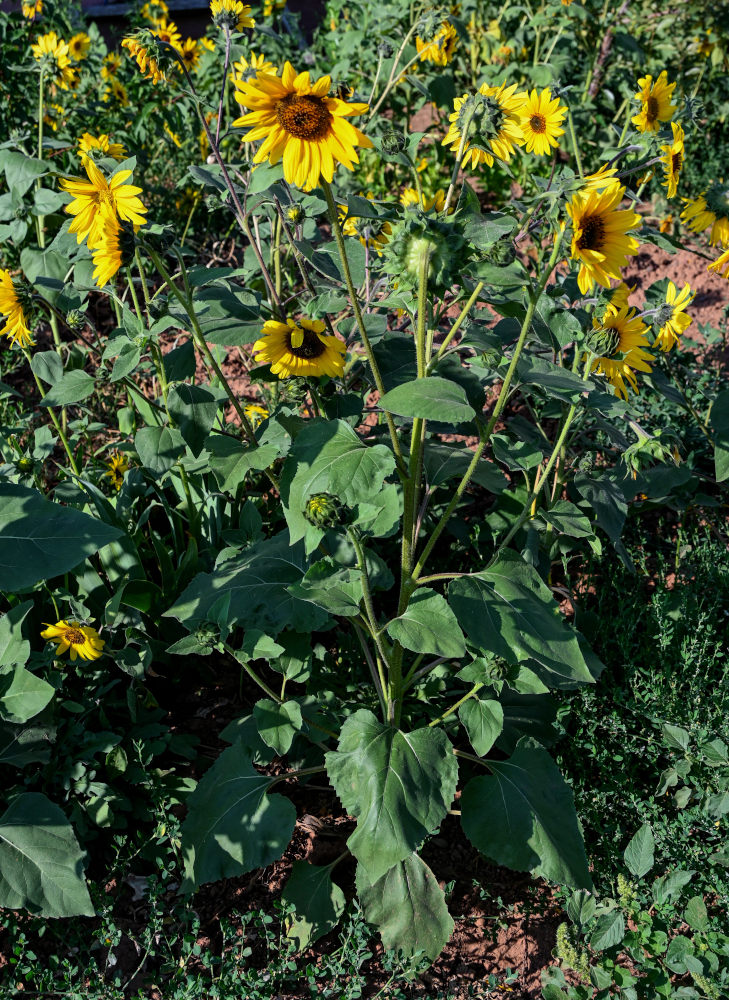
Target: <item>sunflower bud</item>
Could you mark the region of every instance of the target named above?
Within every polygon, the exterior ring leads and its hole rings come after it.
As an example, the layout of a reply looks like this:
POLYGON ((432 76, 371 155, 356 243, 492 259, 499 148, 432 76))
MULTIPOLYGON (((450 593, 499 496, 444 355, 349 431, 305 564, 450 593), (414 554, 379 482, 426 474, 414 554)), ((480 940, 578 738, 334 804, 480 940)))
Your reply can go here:
POLYGON ((653 325, 656 331, 659 331, 668 321, 672 319, 674 312, 674 306, 668 302, 664 302, 657 310, 653 318, 653 325))
POLYGON ((405 149, 406 145, 406 138, 403 132, 394 128, 387 131, 383 136, 381 142, 383 151, 389 155, 395 155, 405 149))
POLYGON ((336 498, 326 493, 319 493, 311 496, 306 503, 304 513, 305 518, 313 525, 319 527, 334 527, 341 523, 342 507, 336 498))
POLYGON ((380 56, 384 59, 390 58, 394 53, 394 49, 392 45, 386 41, 382 41, 378 46, 377 50, 378 56, 380 56))
POLYGON ((292 204, 287 207, 285 214, 288 221, 295 225, 302 223, 306 217, 305 211, 301 205, 297 204, 292 204))
POLYGON ((72 309, 66 314, 65 321, 69 329, 76 332, 82 330, 86 324, 86 315, 80 310, 76 309, 72 309))
POLYGON ((253 27, 255 22, 250 16, 251 8, 240 0, 213 0, 210 5, 213 23, 218 27, 232 31, 240 31, 246 27, 253 27))
POLYGON ((469 252, 462 235, 454 223, 441 221, 420 212, 412 212, 393 228, 390 240, 383 250, 384 270, 394 276, 402 289, 417 287, 424 261, 428 262, 428 286, 432 293, 441 294, 451 287, 463 269, 469 252))
POLYGON ((487 349, 481 353, 481 360, 484 365, 490 369, 495 369, 499 364, 502 358, 502 353, 492 349, 487 349))
POLYGON ((501 237, 488 251, 487 258, 489 263, 499 266, 509 266, 516 258, 517 254, 516 247, 513 240, 509 237, 501 237))
POLYGON ((586 339, 585 344, 587 350, 598 357, 609 357, 617 351, 620 343, 620 334, 618 330, 614 328, 607 328, 598 327, 589 333, 586 339))
POLYGON ((700 130, 705 117, 704 102, 698 97, 685 96, 684 99, 684 107, 681 119, 684 123, 692 125, 695 129, 700 130))
POLYGON ((18 471, 23 474, 27 474, 33 471, 34 463, 30 457, 25 456, 18 459, 15 464, 18 471))
POLYGON ((297 404, 303 403, 307 398, 309 391, 308 383, 306 379, 295 377, 289 377, 281 381, 280 385, 286 400, 292 403, 297 404))

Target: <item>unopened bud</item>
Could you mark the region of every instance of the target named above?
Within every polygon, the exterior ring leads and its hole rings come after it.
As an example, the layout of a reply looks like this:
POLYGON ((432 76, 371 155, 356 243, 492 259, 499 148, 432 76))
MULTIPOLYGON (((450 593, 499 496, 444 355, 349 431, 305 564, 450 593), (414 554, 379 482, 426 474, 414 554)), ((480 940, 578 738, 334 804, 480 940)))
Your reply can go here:
POLYGON ((390 155, 394 155, 404 150, 406 146, 406 139, 404 133, 397 129, 391 129, 383 135, 381 142, 382 148, 384 152, 390 155))

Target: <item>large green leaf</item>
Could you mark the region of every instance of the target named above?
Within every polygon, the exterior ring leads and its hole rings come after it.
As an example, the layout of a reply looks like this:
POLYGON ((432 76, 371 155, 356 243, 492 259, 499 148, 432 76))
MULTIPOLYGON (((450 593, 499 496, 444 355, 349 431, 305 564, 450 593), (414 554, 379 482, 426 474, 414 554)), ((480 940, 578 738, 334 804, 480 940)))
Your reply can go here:
POLYGON ((253 714, 261 739, 276 752, 279 756, 287 753, 297 732, 301 730, 303 722, 300 706, 296 701, 288 701, 281 703, 275 702, 271 699, 260 699, 254 707, 253 714))
POLYGON ((50 747, 55 737, 55 730, 52 726, 41 723, 37 721, 32 724, 23 726, 0 722, 0 764, 9 764, 19 769, 30 763, 46 763, 50 758, 50 747))
POLYGON ((394 865, 408 857, 428 835, 438 828, 452 802, 457 782, 457 764, 447 737, 439 728, 423 728, 407 734, 379 722, 369 710, 361 709, 348 718, 342 727, 338 749, 326 754, 327 773, 345 809, 358 819, 357 828, 348 840, 348 847, 366 871, 369 879, 375 882, 394 865))
POLYGON ((443 596, 428 588, 419 588, 413 593, 403 614, 388 623, 387 630, 391 637, 407 649, 413 652, 458 659, 465 655, 466 649, 464 638, 455 615, 443 596))
POLYGON ((465 787, 461 799, 461 821, 465 834, 478 850, 497 863, 516 870, 531 871, 559 883, 582 888, 592 888, 584 846, 578 826, 572 792, 549 754, 534 741, 524 737, 519 743, 513 755, 506 761, 489 761, 490 774, 471 779, 465 787))
POLYGON ((185 450, 185 443, 183 437, 177 429, 169 427, 155 426, 140 428, 135 437, 134 444, 142 464, 156 476, 161 476, 172 468, 185 450))
POLYGON ((224 435, 213 434, 206 441, 206 448, 211 452, 210 467, 222 492, 229 492, 233 493, 250 470, 262 470, 268 467, 280 453, 277 444, 269 443, 253 448, 237 439, 224 435))
POLYGON ((729 388, 719 393, 712 404, 711 413, 711 426, 714 434, 715 456, 715 469, 717 482, 722 482, 729 478, 729 388))
POLYGON ((378 928, 385 950, 399 951, 408 959, 422 952, 432 961, 436 959, 450 938, 454 928, 454 922, 448 911, 444 894, 431 870, 414 852, 394 866, 373 883, 361 864, 357 869, 356 884, 366 920, 378 928))
POLYGON ((250 755, 239 742, 224 751, 203 777, 187 801, 188 813, 181 832, 185 869, 184 891, 190 891, 205 883, 236 876, 271 863, 280 857, 288 844, 295 825, 296 809, 289 799, 277 794, 267 794, 275 779, 260 774, 253 768, 250 755))
POLYGON ((21 627, 24 619, 33 605, 33 601, 27 601, 12 608, 0 618, 0 667, 26 663, 30 653, 30 644, 23 636, 21 627))
POLYGON ((306 501, 316 493, 330 493, 347 506, 372 499, 381 489, 384 479, 394 471, 395 459, 389 448, 381 444, 369 446, 363 443, 352 428, 344 420, 330 421, 313 420, 306 424, 296 438, 286 461, 280 481, 281 492, 292 543, 305 536, 308 524, 304 516, 306 501))
POLYGON ((71 570, 102 547, 120 537, 122 533, 118 529, 74 509, 50 502, 36 490, 3 482, 0 486, 0 590, 13 592, 71 570))
POLYGON ((168 409, 184 440, 195 456, 199 455, 215 420, 220 404, 219 398, 207 387, 185 383, 179 383, 170 389, 167 400, 168 409))
POLYGON ((55 688, 43 679, 34 675, 21 664, 17 664, 8 670, 0 671, 0 718, 8 722, 23 724, 40 713, 52 699, 55 693, 55 688))
POLYGON ((71 826, 60 808, 39 793, 22 793, 15 798, 0 819, 0 906, 16 909, 25 907, 45 917, 93 916, 94 912, 83 875, 83 856, 71 826))
POLYGON ((322 867, 296 860, 293 864, 291 873, 282 892, 283 901, 294 905, 297 910, 286 930, 287 936, 296 942, 300 951, 333 929, 339 921, 344 911, 346 903, 344 893, 331 879, 331 866, 322 867))
POLYGON ((198 574, 171 608, 165 614, 187 623, 211 620, 217 621, 222 599, 229 600, 226 621, 229 626, 239 624, 248 629, 259 629, 272 637, 286 627, 308 632, 323 627, 328 619, 327 613, 309 603, 298 599, 288 592, 289 585, 302 579, 307 567, 303 544, 289 545, 288 533, 284 532, 249 547, 237 557, 226 562, 209 574, 198 574))
POLYGON ((387 392, 380 400, 380 406, 384 409, 401 416, 413 418, 431 419, 439 422, 455 424, 472 421, 476 414, 469 402, 464 389, 455 382, 436 376, 425 379, 419 379, 399 385, 387 392))
POLYGON ((533 568, 517 554, 508 550, 503 552, 490 568, 479 574, 457 579, 449 586, 449 602, 468 638, 481 649, 492 652, 513 664, 529 660, 532 669, 547 686, 554 688, 570 688, 582 683, 592 683, 594 678, 585 661, 575 632, 563 621, 550 591, 533 568))
POLYGON ((83 370, 71 370, 63 374, 62 378, 51 387, 39 404, 44 407, 63 406, 81 402, 94 392, 95 384, 93 377, 83 370))
POLYGON ((630 873, 636 878, 643 878, 653 866, 655 843, 650 823, 645 823, 635 834, 627 846, 624 853, 624 859, 630 873))

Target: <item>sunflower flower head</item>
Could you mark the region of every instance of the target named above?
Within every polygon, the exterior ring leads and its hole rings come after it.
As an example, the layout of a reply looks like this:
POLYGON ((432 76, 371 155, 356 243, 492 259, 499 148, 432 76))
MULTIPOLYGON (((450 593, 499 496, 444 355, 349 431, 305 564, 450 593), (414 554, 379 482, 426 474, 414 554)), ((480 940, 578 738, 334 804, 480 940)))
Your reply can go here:
POLYGON ((618 209, 626 188, 614 182, 602 190, 585 188, 575 194, 567 207, 573 229, 571 256, 580 263, 577 283, 583 295, 591 290, 596 282, 606 288, 610 286, 610 278, 620 278, 620 269, 627 261, 627 257, 637 252, 639 243, 627 233, 639 224, 641 217, 631 209, 623 210, 618 209))
POLYGON ((683 164, 685 151, 684 142, 684 131, 681 125, 675 122, 671 122, 673 140, 661 146, 663 154, 662 160, 665 176, 663 184, 667 189, 667 198, 673 198, 676 194, 679 177, 683 164))
POLYGON ((130 102, 126 88, 122 82, 114 77, 108 79, 108 84, 102 94, 102 101, 108 102, 112 99, 125 108, 130 102))
POLYGON ((526 96, 519 114, 527 152, 532 152, 538 155, 547 155, 559 145, 559 137, 565 133, 561 125, 567 113, 567 107, 561 104, 559 98, 553 97, 549 88, 544 88, 540 94, 535 88, 526 96))
POLYGON ((467 262, 468 248, 459 226, 451 221, 441 220, 416 209, 405 213, 405 217, 393 227, 390 239, 385 248, 383 270, 396 280, 399 289, 417 289, 424 261, 428 263, 428 288, 435 294, 444 294, 458 278, 467 262))
POLYGON ((69 40, 68 45, 69 57, 74 62, 80 62, 87 58, 91 44, 91 38, 86 32, 79 32, 69 40))
POLYGON ((667 73, 664 69, 654 83, 652 75, 648 75, 638 80, 639 91, 635 95, 635 100, 641 103, 641 110, 630 119, 640 132, 657 132, 661 123, 670 121, 678 107, 670 102, 677 83, 668 84, 667 73))
POLYGON ((654 345, 664 352, 668 351, 675 345, 680 343, 680 338, 691 322, 691 317, 686 314, 684 310, 689 306, 695 295, 687 282, 679 293, 673 282, 669 281, 664 304, 658 310, 654 319, 654 326, 656 330, 654 345))
POLYGON ((142 28, 122 40, 122 47, 126 48, 131 58, 135 60, 142 75, 154 84, 166 81, 170 73, 179 67, 175 54, 178 44, 181 44, 181 39, 174 25, 171 23, 155 29, 142 28))
POLYGON ((265 420, 270 416, 269 410, 263 405, 256 403, 247 403, 244 408, 244 412, 251 425, 255 429, 265 420))
MULTIPOLYGON (((415 188, 405 188, 400 196, 400 204, 407 209, 419 209, 426 213, 433 212, 437 214, 443 211, 445 204, 445 199, 446 195, 444 189, 438 189, 433 196, 423 195, 421 200, 415 188)), ((448 213, 450 216, 455 210, 455 205, 450 205, 448 213)))
POLYGON ((727 249, 711 264, 707 266, 707 270, 729 280, 729 249, 727 249))
POLYGON ((164 0, 147 0, 140 10, 140 15, 149 22, 155 25, 163 23, 167 18, 170 10, 164 0))
POLYGON ((95 160, 105 157, 110 157, 121 162, 126 156, 126 149, 121 143, 113 142, 108 134, 102 134, 97 137, 85 131, 78 141, 78 154, 82 162, 87 158, 95 160))
POLYGON ((650 373, 653 356, 648 351, 647 328, 634 309, 625 306, 616 311, 607 310, 601 321, 593 317, 593 330, 586 344, 593 355, 590 367, 591 371, 604 375, 613 386, 617 395, 628 400, 626 381, 636 394, 638 389, 635 371, 650 373))
POLYGON ((20 283, 16 283, 11 276, 9 271, 0 269, 0 321, 5 321, 0 328, 0 334, 8 337, 12 343, 16 343, 22 348, 27 348, 33 345, 34 341, 28 322, 27 315, 30 305, 30 297, 20 283))
POLYGON ((112 485, 116 491, 120 490, 123 484, 124 476, 129 467, 129 462, 126 456, 115 449, 110 454, 107 463, 107 471, 102 475, 110 480, 112 485))
POLYGON ((367 104, 349 103, 328 95, 332 80, 328 75, 312 82, 308 71, 297 75, 291 63, 285 62, 281 77, 259 72, 255 79, 247 83, 236 83, 235 100, 250 111, 233 122, 235 127, 250 127, 245 137, 246 141, 263 140, 253 159, 254 165, 267 160, 273 164, 283 160, 284 176, 287 182, 310 192, 318 183, 321 176, 331 183, 337 161, 351 171, 359 160, 355 147, 372 147, 372 141, 346 119, 350 116, 361 114, 367 110, 367 104))
POLYGON ((23 0, 21 9, 23 17, 27 19, 33 19, 42 13, 43 4, 43 0, 23 0))
MULTIPOLYGON (((343 233, 347 236, 358 237, 363 246, 374 251, 381 256, 383 247, 385 246, 392 231, 391 223, 387 220, 379 218, 374 215, 363 217, 348 214, 347 206, 339 205, 339 217, 343 233)), ((365 196, 370 201, 374 201, 374 196, 371 192, 365 196)))
POLYGON ((262 54, 257 55, 252 51, 250 51, 247 58, 243 56, 237 61, 232 64, 231 80, 234 84, 241 83, 246 83, 254 79, 258 73, 263 73, 275 76, 278 75, 278 68, 268 60, 266 56, 262 54))
POLYGON ((59 656, 69 650, 71 660, 75 661, 79 657, 84 660, 94 661, 102 656, 105 640, 101 639, 98 632, 93 628, 71 619, 64 619, 55 624, 43 623, 48 627, 40 633, 41 637, 56 644, 55 656, 59 656))
POLYGON ((508 163, 517 146, 523 145, 525 140, 521 125, 520 110, 523 106, 525 93, 516 94, 516 83, 508 87, 504 83, 499 87, 483 84, 477 93, 464 95, 454 100, 454 111, 450 116, 450 127, 441 144, 451 146, 452 151, 457 153, 464 135, 462 162, 464 168, 470 162, 474 169, 482 162, 492 167, 495 157, 508 163))
POLYGON ((241 31, 245 28, 254 28, 255 22, 251 15, 251 7, 240 0, 211 0, 210 7, 213 21, 216 26, 233 31, 241 31))
POLYGON ((280 378, 297 377, 341 377, 344 369, 345 344, 336 337, 325 334, 325 324, 320 321, 302 319, 295 321, 289 318, 286 323, 270 320, 263 324, 262 337, 253 344, 253 352, 257 354, 257 361, 270 364, 272 373, 280 378))
POLYGON ((116 77, 121 67, 122 61, 122 55, 115 51, 108 53, 104 59, 100 74, 103 79, 107 80, 116 77))
POLYGON ((67 43, 56 35, 54 30, 39 37, 36 43, 31 46, 31 50, 35 59, 39 62, 41 70, 48 79, 64 90, 74 86, 77 81, 76 71, 70 66, 69 48, 67 43))
POLYGON ((692 232, 699 233, 710 228, 709 240, 712 246, 718 244, 725 247, 729 245, 729 189, 726 184, 714 183, 708 190, 695 199, 683 199, 686 206, 682 212, 680 218, 692 232))
POLYGON ((99 214, 95 238, 90 246, 94 267, 93 278, 98 288, 102 288, 110 283, 122 266, 129 266, 134 258, 135 244, 134 226, 129 222, 121 222, 112 209, 105 205, 99 214))
POLYGON ((446 66, 452 58, 455 50, 458 38, 456 30, 449 20, 438 21, 435 17, 426 15, 419 24, 416 36, 416 48, 420 61, 429 61, 438 66, 446 66))
POLYGON ((106 212, 138 227, 144 224, 147 210, 138 196, 142 189, 126 182, 132 175, 132 170, 119 170, 108 180, 88 156, 83 162, 88 179, 74 178, 60 180, 60 186, 72 196, 72 201, 63 209, 74 218, 68 230, 75 233, 79 244, 86 238, 92 249, 101 236, 101 230, 109 227, 106 212))
POLYGON ((189 37, 180 45, 179 50, 182 61, 188 73, 195 71, 199 63, 202 51, 198 41, 189 37))
POLYGON ((263 0, 263 13, 264 17, 271 17, 275 13, 279 13, 285 10, 287 0, 263 0))

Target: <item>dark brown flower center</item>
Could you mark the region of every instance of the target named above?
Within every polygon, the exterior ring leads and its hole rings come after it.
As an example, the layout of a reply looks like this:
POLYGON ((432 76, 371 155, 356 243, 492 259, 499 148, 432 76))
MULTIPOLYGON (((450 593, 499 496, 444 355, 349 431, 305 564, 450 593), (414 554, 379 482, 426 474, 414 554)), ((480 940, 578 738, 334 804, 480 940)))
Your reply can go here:
POLYGON ((580 228, 582 232, 577 242, 578 249, 583 250, 600 250, 604 244, 605 230, 604 220, 599 216, 587 216, 581 222, 580 228))
POLYGON ((682 166, 683 158, 683 153, 680 151, 673 154, 671 160, 672 172, 677 173, 681 170, 682 166))
POLYGON ((329 133, 332 117, 323 99, 314 95, 307 95, 301 96, 292 94, 285 97, 278 102, 276 106, 277 119, 284 130, 298 138, 308 140, 314 140, 323 138, 329 133))
POLYGON ((659 112, 659 102, 655 97, 651 96, 647 98, 646 107, 646 116, 648 121, 653 122, 657 120, 659 112))
POLYGON ((85 640, 84 633, 79 629, 75 628, 67 628, 63 635, 64 641, 70 644, 76 645, 83 644, 85 640))
POLYGON ((530 119, 530 126, 533 132, 538 133, 544 133, 546 130, 546 122, 544 116, 540 114, 534 114, 530 119))
POLYGON ((326 349, 326 345, 323 343, 318 334, 310 330, 302 329, 303 339, 302 343, 297 347, 292 346, 291 339, 291 335, 293 331, 289 330, 287 338, 287 343, 289 351, 297 357, 308 360, 314 359, 322 355, 326 349))

